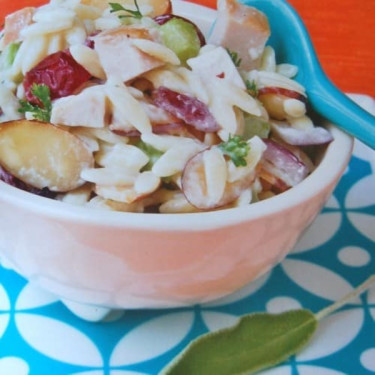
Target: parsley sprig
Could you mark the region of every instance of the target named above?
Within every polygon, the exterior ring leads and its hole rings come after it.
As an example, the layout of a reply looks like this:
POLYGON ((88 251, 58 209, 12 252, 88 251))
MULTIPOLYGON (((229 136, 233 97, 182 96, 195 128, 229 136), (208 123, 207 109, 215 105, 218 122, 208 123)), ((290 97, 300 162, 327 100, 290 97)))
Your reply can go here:
POLYGON ((256 97, 258 96, 259 92, 256 82, 253 79, 252 81, 246 80, 245 82, 246 88, 248 92, 251 96, 256 97))
POLYGON ((231 58, 233 62, 236 67, 239 67, 242 61, 242 60, 239 56, 237 52, 229 50, 227 47, 226 50, 231 58))
POLYGON ((112 13, 117 12, 124 11, 130 14, 127 15, 122 15, 124 14, 118 15, 118 18, 122 19, 125 18, 133 18, 140 19, 143 17, 142 13, 141 13, 138 5, 137 0, 134 0, 134 5, 135 3, 136 10, 127 9, 120 4, 118 3, 109 3, 109 4, 111 8, 110 12, 112 13))
POLYGON ((21 113, 31 112, 36 120, 39 120, 44 122, 48 122, 50 121, 52 106, 50 95, 50 90, 48 86, 44 84, 38 84, 34 83, 31 88, 31 92, 40 102, 43 105, 41 106, 33 104, 28 101, 22 100, 19 101, 21 107, 17 110, 21 113))
POLYGON ((220 144, 217 146, 222 150, 223 154, 229 156, 231 160, 232 160, 236 167, 243 166, 247 165, 246 159, 245 159, 248 154, 250 150, 250 146, 242 137, 238 135, 232 136, 230 134, 228 141, 220 144))

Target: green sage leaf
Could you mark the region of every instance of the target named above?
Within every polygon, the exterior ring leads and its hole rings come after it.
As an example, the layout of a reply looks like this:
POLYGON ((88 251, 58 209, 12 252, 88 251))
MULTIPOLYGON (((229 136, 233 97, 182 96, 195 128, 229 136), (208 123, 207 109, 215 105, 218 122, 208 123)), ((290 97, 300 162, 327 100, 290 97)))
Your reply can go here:
POLYGON ((311 338, 317 327, 317 321, 312 311, 303 309, 276 314, 259 313, 246 315, 233 327, 206 334, 191 342, 185 350, 161 372, 164 375, 248 375, 282 362, 299 351, 311 338))

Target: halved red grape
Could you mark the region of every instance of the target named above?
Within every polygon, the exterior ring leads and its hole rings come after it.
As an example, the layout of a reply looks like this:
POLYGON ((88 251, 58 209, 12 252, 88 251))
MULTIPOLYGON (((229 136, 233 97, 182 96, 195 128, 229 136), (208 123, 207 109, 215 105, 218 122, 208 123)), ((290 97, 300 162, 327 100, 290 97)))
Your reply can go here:
POLYGON ((73 59, 69 51, 60 51, 48 56, 27 73, 24 79, 23 83, 25 90, 26 99, 31 102, 36 104, 40 104, 38 99, 32 94, 32 84, 46 84, 50 89, 51 99, 55 99, 73 94, 76 89, 91 78, 91 74, 73 59))
POLYGON ((245 190, 249 188, 254 180, 255 176, 253 173, 248 173, 241 178, 233 182, 226 182, 222 196, 218 199, 214 201, 210 199, 207 187, 207 183, 205 173, 204 158, 204 154, 213 148, 208 148, 199 152, 189 159, 182 174, 181 181, 183 194, 190 204, 199 209, 204 210, 209 210, 225 206, 236 200, 241 194, 245 190))
POLYGON ((294 186, 303 180, 310 172, 309 167, 304 163, 294 154, 284 146, 270 139, 265 139, 263 140, 267 147, 263 155, 264 162, 263 163, 263 168, 283 181, 289 186, 294 186))
POLYGON ((258 90, 258 96, 269 94, 275 94, 282 95, 289 98, 294 99, 300 100, 304 102, 308 101, 307 100, 306 97, 302 94, 296 91, 283 88, 279 87, 265 87, 258 90))
POLYGON ((153 91, 152 97, 155 105, 161 108, 182 120, 187 124, 193 126, 198 130, 210 133, 220 130, 220 127, 206 105, 198 99, 187 95, 176 92, 165 87, 162 86, 153 91))

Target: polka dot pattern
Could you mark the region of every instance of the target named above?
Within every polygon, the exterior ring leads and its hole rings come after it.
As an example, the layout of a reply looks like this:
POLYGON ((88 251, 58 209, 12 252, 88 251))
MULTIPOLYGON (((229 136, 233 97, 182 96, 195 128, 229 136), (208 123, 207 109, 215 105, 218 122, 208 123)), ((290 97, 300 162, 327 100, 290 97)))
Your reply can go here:
POLYGON ((350 247, 345 247, 340 250, 338 254, 338 257, 341 262, 346 265, 350 267, 361 267, 365 266, 371 261, 371 257, 368 251, 365 250, 359 247, 358 247, 348 246, 350 247))

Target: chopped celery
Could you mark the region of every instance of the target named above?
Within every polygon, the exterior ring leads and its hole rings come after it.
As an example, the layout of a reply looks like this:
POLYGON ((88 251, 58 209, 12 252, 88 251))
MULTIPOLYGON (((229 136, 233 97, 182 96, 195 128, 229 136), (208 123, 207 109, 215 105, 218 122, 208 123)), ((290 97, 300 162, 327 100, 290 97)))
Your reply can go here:
POLYGON ((244 129, 243 136, 244 139, 249 139, 253 137, 254 136, 258 136, 261 138, 268 138, 271 127, 270 123, 263 119, 262 119, 250 115, 245 117, 244 129))
POLYGON ((11 67, 14 61, 21 44, 20 42, 16 43, 17 42, 14 42, 7 45, 4 50, 1 54, 0 59, 0 69, 3 70, 7 69, 11 67))
POLYGON ((152 169, 153 166, 156 162, 163 154, 164 153, 156 149, 152 146, 146 143, 141 140, 140 140, 134 145, 143 151, 149 158, 149 162, 143 167, 143 171, 147 171, 152 169))
POLYGON ((163 42, 167 47, 174 51, 180 60, 184 64, 187 59, 194 57, 198 54, 201 44, 196 30, 194 25, 182 19, 175 17, 177 18, 173 18, 161 26, 160 25, 160 30, 163 42))

